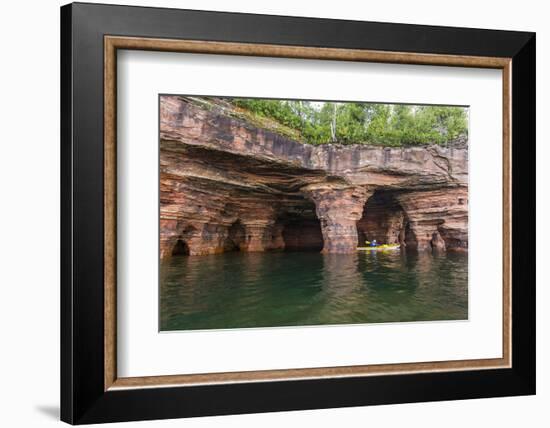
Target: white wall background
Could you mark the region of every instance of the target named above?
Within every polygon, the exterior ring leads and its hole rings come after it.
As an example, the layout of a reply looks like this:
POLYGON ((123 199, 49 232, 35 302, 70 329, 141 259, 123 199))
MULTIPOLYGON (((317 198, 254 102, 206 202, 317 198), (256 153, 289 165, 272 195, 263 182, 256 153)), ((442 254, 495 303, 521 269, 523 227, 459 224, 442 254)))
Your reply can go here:
MULTIPOLYGON (((28 0, 23 2, 3 2, 0 15, 0 29, 2 37, 2 65, 0 69, 0 176, 2 203, 0 214, 0 322, 2 338, 0 345, 0 420, 3 427, 42 427, 58 425, 59 387, 59 67, 59 7, 63 2, 56 0, 28 0)), ((549 74, 550 30, 545 2, 534 0, 515 1, 501 0, 463 0, 456 2, 395 0, 391 2, 356 2, 349 0, 333 2, 282 0, 267 2, 252 2, 244 0, 167 0, 119 1, 128 4, 318 17, 537 31, 537 119, 538 233, 537 241, 538 315, 538 396, 341 409, 145 422, 141 426, 217 427, 344 426, 349 427, 370 425, 389 427, 405 425, 409 428, 491 426, 508 427, 527 426, 531 427, 548 426, 550 419, 546 408, 550 403, 550 318, 544 304, 549 298, 550 271, 548 261, 550 252, 542 243, 550 241, 550 232, 541 226, 543 219, 549 215, 550 205, 545 197, 544 186, 550 185, 550 171, 545 162, 550 156, 548 121, 549 74)), ((133 422, 124 426, 139 426, 133 422)))

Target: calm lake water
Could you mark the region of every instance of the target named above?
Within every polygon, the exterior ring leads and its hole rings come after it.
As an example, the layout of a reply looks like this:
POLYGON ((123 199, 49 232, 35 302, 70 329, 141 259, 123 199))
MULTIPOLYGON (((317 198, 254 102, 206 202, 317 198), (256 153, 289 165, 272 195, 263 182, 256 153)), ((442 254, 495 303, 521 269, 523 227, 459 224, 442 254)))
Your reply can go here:
POLYGON ((208 256, 175 256, 161 265, 160 312, 160 330, 183 330, 366 323, 423 321, 434 320, 460 320, 468 318, 467 277, 467 254, 451 253, 444 255, 418 254, 397 251, 393 252, 365 252, 349 255, 326 255, 310 252, 250 253, 234 252, 208 256))

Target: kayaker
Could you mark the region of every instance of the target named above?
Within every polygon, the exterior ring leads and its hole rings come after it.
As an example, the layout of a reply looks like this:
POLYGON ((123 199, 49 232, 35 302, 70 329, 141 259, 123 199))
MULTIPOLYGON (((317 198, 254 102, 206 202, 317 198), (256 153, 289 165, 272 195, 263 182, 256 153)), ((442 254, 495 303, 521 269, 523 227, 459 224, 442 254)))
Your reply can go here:
POLYGON ((375 247, 377 246, 377 242, 375 238, 372 242, 371 240, 371 247, 375 247))

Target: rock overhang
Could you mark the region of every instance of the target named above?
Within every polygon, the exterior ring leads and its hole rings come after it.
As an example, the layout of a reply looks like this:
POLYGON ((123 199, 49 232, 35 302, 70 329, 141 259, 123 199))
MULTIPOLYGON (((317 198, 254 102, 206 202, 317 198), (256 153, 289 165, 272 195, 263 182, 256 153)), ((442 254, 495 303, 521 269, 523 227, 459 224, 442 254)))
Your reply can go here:
POLYGON ((227 114, 227 105, 218 109, 214 103, 207 108, 188 97, 162 96, 160 107, 161 224, 174 223, 161 229, 161 253, 167 254, 175 238, 185 238, 191 253, 203 254, 223 251, 227 246, 228 230, 237 220, 250 230, 251 245, 238 245, 243 250, 258 251, 284 248, 284 242, 273 230, 280 228, 280 219, 289 213, 307 212, 309 216, 314 211, 320 223, 326 252, 352 252, 357 245, 356 224, 360 219, 367 201, 375 192, 391 192, 400 205, 406 222, 415 237, 408 240, 418 248, 445 247, 445 236, 449 237, 449 248, 467 248, 467 207, 468 147, 447 147, 435 146, 392 148, 361 145, 325 145, 313 146, 289 139, 268 129, 262 129, 227 114), (180 232, 191 225, 196 234, 186 239, 180 232), (203 236, 205 231, 214 231, 219 237, 203 236))

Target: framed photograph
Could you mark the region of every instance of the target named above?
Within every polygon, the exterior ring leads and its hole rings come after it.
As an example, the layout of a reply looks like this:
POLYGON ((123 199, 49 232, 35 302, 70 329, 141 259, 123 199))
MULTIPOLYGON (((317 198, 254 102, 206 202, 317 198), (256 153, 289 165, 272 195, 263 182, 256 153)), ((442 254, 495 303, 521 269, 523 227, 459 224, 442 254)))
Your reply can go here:
POLYGON ((535 394, 535 37, 533 33, 75 3, 61 8, 61 153, 62 159, 61 420, 75 424, 535 394))

